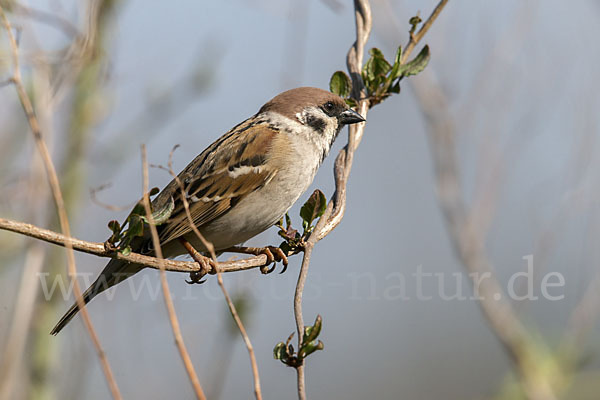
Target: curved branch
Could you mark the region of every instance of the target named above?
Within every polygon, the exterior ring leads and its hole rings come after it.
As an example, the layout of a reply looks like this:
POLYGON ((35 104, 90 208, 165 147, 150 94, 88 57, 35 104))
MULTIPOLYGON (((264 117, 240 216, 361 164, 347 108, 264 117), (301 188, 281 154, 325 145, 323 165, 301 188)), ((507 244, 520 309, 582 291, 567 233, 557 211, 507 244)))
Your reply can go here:
MULTIPOLYGON (((302 308, 302 296, 308 273, 311 255, 314 245, 332 231, 341 221, 345 212, 346 200, 346 185, 352 164, 354 152, 358 146, 364 132, 365 122, 349 126, 348 143, 340 152, 336 159, 334 171, 336 190, 325 211, 319 220, 313 232, 305 245, 303 259, 296 287, 294 299, 294 310, 298 339, 298 350, 302 346, 304 327, 302 308)), ((359 99, 358 112, 365 118, 369 108, 369 100, 364 98, 364 86, 360 74, 365 46, 371 33, 372 21, 370 5, 368 0, 355 0, 356 40, 347 55, 347 64, 353 83, 353 97, 359 99)), ((303 360, 296 368, 297 376, 298 399, 306 399, 304 365, 303 360)))
MULTIPOLYGON (((305 251, 294 297, 294 310, 297 328, 298 340, 298 348, 301 348, 304 325, 302 311, 302 295, 307 276, 310 259, 314 245, 334 230, 339 224, 343 218, 346 208, 346 188, 353 161, 353 157, 363 137, 366 122, 349 125, 348 138, 348 143, 339 153, 334 164, 335 192, 305 246, 305 251)), ((347 66, 352 82, 352 97, 358 101, 358 111, 365 119, 371 105, 369 100, 366 96, 364 84, 361 77, 361 72, 365 47, 371 32, 372 20, 370 5, 368 0, 355 0, 356 39, 349 51, 347 57, 347 66)), ((404 64, 414 48, 423 37, 442 10, 448 0, 441 0, 429 18, 423 25, 416 35, 412 35, 403 56, 404 64)), ((298 395, 299 399, 305 399, 304 366, 302 362, 297 368, 298 395)))

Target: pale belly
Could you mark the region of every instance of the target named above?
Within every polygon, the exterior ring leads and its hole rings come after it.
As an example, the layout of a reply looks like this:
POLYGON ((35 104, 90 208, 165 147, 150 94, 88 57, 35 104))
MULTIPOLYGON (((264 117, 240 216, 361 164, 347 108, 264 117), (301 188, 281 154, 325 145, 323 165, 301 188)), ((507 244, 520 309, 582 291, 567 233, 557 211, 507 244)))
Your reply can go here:
MULTIPOLYGON (((244 197, 233 209, 209 224, 200 228, 200 231, 208 241, 212 243, 216 251, 240 244, 268 229, 278 222, 306 190, 314 178, 314 173, 312 167, 303 171, 304 175, 295 174, 293 177, 283 171, 264 187, 244 197)), ((173 257, 187 253, 177 240, 166 245, 163 250, 166 257, 173 257)), ((198 251, 207 251, 194 232, 184 236, 198 251)))

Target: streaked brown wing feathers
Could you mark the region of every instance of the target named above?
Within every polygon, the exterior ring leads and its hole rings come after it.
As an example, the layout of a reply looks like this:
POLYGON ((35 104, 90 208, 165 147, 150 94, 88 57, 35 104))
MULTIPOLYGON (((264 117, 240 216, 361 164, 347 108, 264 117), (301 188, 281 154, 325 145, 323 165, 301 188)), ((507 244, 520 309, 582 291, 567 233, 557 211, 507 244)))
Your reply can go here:
MULTIPOLYGON (((276 172, 265 165, 272 141, 277 131, 264 124, 248 126, 244 123, 238 126, 212 145, 192 162, 179 176, 184 185, 184 191, 189 204, 191 217, 197 227, 207 224, 225 213, 243 197, 266 184, 275 176, 276 172), (201 161, 202 165, 193 165, 201 161), (238 142, 243 141, 243 145, 238 142)), ((166 243, 191 232, 181 197, 181 192, 173 181, 164 191, 170 190, 170 195, 175 199, 175 208, 170 218, 160 229, 161 243, 166 243)))

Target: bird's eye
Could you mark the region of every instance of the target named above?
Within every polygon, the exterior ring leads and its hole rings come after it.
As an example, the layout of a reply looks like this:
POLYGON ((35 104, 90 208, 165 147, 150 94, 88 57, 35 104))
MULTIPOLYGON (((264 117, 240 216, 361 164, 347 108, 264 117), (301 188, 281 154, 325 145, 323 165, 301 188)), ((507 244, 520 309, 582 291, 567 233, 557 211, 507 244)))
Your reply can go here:
POLYGON ((328 102, 324 104, 326 105, 325 106, 326 110, 330 111, 333 110, 334 105, 333 104, 332 102, 328 102))

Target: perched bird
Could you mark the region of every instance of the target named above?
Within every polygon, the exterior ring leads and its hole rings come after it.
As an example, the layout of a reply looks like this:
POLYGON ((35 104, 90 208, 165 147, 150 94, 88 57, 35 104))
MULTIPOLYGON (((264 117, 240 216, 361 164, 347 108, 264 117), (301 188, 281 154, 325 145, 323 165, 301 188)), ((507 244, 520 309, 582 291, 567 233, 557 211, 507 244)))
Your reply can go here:
MULTIPOLYGON (((281 93, 268 102, 254 115, 231 129, 195 158, 178 176, 184 187, 183 194, 175 179, 168 184, 152 202, 153 209, 173 209, 168 220, 157 227, 162 250, 165 257, 169 258, 187 253, 179 239, 184 238, 200 252, 207 251, 189 226, 181 195, 185 195, 189 203, 190 213, 196 226, 217 251, 242 243, 277 223, 308 188, 312 182, 318 169, 343 126, 366 121, 361 115, 349 108, 343 99, 336 95, 318 88, 302 87, 281 93)), ((140 271, 143 266, 112 258, 98 278, 82 295, 86 304, 101 292, 140 271)), ((132 251, 154 256, 150 236, 132 242, 132 251)), ((75 303, 50 332, 55 336, 75 315, 79 309, 75 303)))

